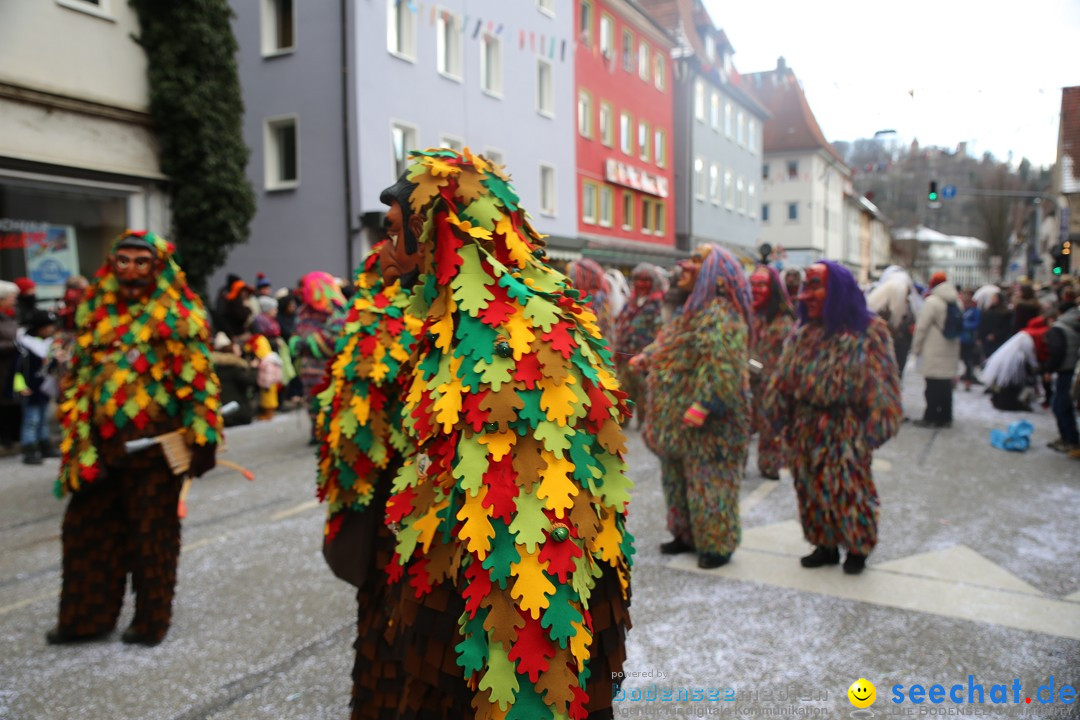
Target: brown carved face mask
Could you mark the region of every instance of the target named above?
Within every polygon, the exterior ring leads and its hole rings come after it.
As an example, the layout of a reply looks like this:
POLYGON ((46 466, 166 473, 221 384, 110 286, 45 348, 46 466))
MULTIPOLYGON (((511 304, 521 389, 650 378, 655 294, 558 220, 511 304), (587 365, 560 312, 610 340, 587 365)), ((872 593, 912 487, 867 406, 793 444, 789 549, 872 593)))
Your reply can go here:
POLYGON ((151 250, 143 248, 121 247, 114 252, 112 263, 122 295, 127 300, 135 300, 146 297, 153 288, 157 267, 155 255, 151 250))

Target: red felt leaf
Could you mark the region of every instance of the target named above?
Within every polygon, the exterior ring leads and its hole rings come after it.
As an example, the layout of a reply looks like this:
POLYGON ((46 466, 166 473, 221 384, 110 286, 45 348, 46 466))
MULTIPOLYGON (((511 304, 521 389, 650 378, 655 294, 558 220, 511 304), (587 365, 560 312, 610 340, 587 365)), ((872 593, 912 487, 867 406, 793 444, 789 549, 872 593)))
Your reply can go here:
POLYGON ((541 627, 540 619, 534 620, 529 614, 518 610, 525 622, 525 626, 518 631, 516 641, 508 654, 508 659, 517 662, 517 672, 528 674, 530 681, 536 683, 539 679, 539 674, 548 670, 549 664, 548 660, 555 656, 555 649, 546 633, 541 627))
POLYGON ((157 331, 158 335, 162 338, 169 338, 172 334, 172 329, 166 324, 163 321, 158 323, 157 327, 157 331))
POLYGON ((598 386, 587 379, 583 381, 583 387, 590 401, 590 406, 588 416, 588 420, 599 423, 610 417, 611 402, 604 393, 601 387, 598 386))
POLYGON ((572 720, 587 720, 589 714, 586 708, 589 701, 589 697, 585 690, 575 684, 571 689, 574 697, 570 704, 569 713, 572 720))
POLYGON ((483 477, 483 483, 489 487, 483 502, 485 508, 489 507, 493 509, 493 517, 500 517, 508 524, 512 522, 516 506, 516 499, 519 493, 516 481, 516 472, 513 466, 513 457, 509 452, 499 462, 491 462, 483 477))
POLYGON ((206 384, 206 379, 205 375, 200 374, 195 377, 192 382, 193 387, 197 390, 201 391, 205 390, 206 384))
POLYGON ((481 408, 481 403, 490 391, 486 389, 478 393, 474 393, 464 396, 462 403, 462 413, 466 424, 472 427, 473 430, 479 432, 483 427, 487 420, 488 413, 481 408))
POLYGON ((384 320, 386 330, 391 336, 396 337, 400 334, 404 326, 403 320, 396 318, 388 318, 384 320))
POLYGON ((404 568, 400 563, 400 556, 396 551, 390 560, 387 564, 384 569, 388 578, 388 582, 391 584, 395 583, 401 580, 403 576, 404 568))
POLYGON ((372 411, 375 412, 381 411, 385 406, 387 399, 386 393, 378 387, 371 387, 369 390, 369 395, 368 399, 372 411))
POLYGON ((421 598, 432 591, 432 583, 426 568, 430 560, 426 557, 421 557, 413 562, 409 568, 408 573, 411 577, 409 584, 416 592, 416 598, 421 598))
MULTIPOLYGON (((330 519, 327 530, 327 539, 331 540, 336 536, 339 531, 344 518, 344 513, 339 513, 330 519)), ((325 488, 320 488, 320 500, 322 500, 325 494, 325 488)))
POLYGON ((132 367, 137 373, 142 374, 146 373, 150 366, 144 355, 140 353, 139 356, 132 367))
POLYGON ((99 433, 102 439, 108 440, 115 436, 117 429, 115 425, 111 419, 108 419, 99 429, 99 433))
POLYGON ((99 465, 95 464, 96 465, 83 466, 80 470, 79 474, 82 479, 88 482, 92 482, 98 478, 100 471, 99 465))
POLYGON ((140 410, 135 416, 132 421, 136 428, 143 431, 150 422, 150 418, 145 410, 140 410))
MULTIPOLYGON (((575 568, 574 560, 582 555, 582 549, 569 538, 564 541, 559 542, 550 537, 550 532, 542 547, 539 557, 540 562, 548 562, 548 573, 556 575, 561 583, 567 583, 575 568)), ((571 529, 572 537, 577 535, 576 530, 571 529)))
POLYGON ((475 613, 481 606, 481 602, 491 591, 492 585, 488 571, 482 567, 481 563, 475 560, 465 571, 465 575, 468 580, 462 594, 465 604, 465 611, 469 613, 470 618, 475 617, 475 613))
POLYGON ((542 376, 542 372, 540 362, 538 356, 534 353, 524 354, 521 360, 517 362, 514 377, 515 380, 523 382, 527 389, 536 389, 536 385, 542 376))
POLYGON ((505 300, 496 299, 489 301, 487 306, 480 311, 479 316, 482 322, 492 327, 499 327, 505 323, 514 312, 514 306, 505 300))
POLYGON ((389 299, 382 293, 380 293, 375 296, 374 300, 374 304, 376 307, 381 309, 387 307, 390 303, 389 299))
POLYGON ((407 487, 403 490, 395 494, 391 495, 386 504, 386 519, 390 522, 399 522, 414 509, 414 503, 416 496, 415 488, 407 487))
POLYGON ((357 342, 357 348, 363 357, 369 357, 374 354, 377 343, 377 338, 371 334, 363 337, 357 342))
POLYGON ((447 286, 456 275, 463 262, 457 251, 463 246, 463 241, 454 233, 445 213, 439 213, 435 219, 435 225, 437 229, 435 258, 436 262, 436 280, 439 285, 447 286))
POLYGON ((568 322, 563 321, 554 325, 549 332, 542 335, 543 340, 547 340, 551 343, 551 347, 558 352, 565 358, 569 358, 577 344, 570 335, 569 331, 571 327, 568 322))

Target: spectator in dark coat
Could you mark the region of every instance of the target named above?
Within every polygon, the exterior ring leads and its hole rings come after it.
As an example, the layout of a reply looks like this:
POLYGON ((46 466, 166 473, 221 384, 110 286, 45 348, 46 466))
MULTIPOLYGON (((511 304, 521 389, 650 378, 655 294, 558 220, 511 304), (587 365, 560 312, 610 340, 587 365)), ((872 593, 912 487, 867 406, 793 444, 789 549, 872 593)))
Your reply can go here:
POLYGON ((17 356, 16 339, 18 327, 16 316, 16 309, 19 287, 13 283, 0 280, 0 456, 18 453, 21 425, 21 415, 20 400, 13 390, 13 382, 17 356))
POLYGON ((981 343, 984 357, 990 357, 1013 333, 1013 314, 1009 308, 1002 292, 997 292, 992 298, 981 314, 978 336, 981 343))
POLYGON ((250 424, 254 416, 255 397, 258 389, 256 384, 257 372, 250 362, 243 358, 237 345, 224 332, 218 332, 214 339, 211 360, 220 382, 222 406, 234 400, 240 405, 239 410, 224 417, 226 427, 250 424))
POLYGON ((1012 332, 1016 333, 1027 327, 1030 320, 1041 315, 1042 308, 1036 297, 1033 286, 1027 283, 1020 285, 1017 299, 1013 311, 1013 321, 1012 332))

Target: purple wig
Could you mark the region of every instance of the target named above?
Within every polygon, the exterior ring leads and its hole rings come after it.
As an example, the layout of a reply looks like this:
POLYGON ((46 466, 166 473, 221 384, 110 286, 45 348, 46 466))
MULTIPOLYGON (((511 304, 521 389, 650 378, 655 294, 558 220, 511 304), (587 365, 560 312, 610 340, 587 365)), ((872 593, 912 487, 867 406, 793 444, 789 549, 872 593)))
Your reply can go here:
POLYGON ((717 280, 723 278, 728 298, 742 315, 749 326, 752 312, 752 298, 746 274, 737 260, 727 250, 716 244, 709 244, 711 250, 708 256, 704 259, 693 290, 684 305, 684 312, 689 313, 697 312, 716 296, 717 280))
MULTIPOLYGON (((826 337, 841 332, 850 332, 861 335, 865 332, 874 314, 867 308, 865 298, 852 273, 844 266, 834 261, 822 260, 815 264, 823 264, 828 268, 826 297, 823 312, 826 337)), ((805 302, 799 300, 797 312, 800 326, 809 321, 805 302)))

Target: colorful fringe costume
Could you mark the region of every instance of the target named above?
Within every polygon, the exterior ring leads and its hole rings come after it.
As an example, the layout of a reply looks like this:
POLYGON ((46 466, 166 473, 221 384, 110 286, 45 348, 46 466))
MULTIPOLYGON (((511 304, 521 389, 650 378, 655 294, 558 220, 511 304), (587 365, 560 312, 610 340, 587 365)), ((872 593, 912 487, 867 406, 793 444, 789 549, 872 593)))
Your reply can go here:
POLYGON ((621 423, 627 411, 594 317, 561 275, 544 263, 541 238, 530 225, 507 178, 482 157, 445 149, 416 153, 407 178, 417 185, 411 196, 412 209, 427 220, 420 238, 421 272, 414 289, 413 312, 424 321, 424 334, 407 399, 405 429, 416 451, 397 476, 386 516, 397 530, 397 551, 388 569, 392 581, 405 584, 394 619, 395 641, 408 675, 401 717, 541 719, 611 717, 611 672, 621 670, 628 617, 631 539, 624 526, 631 482, 626 478, 621 423))
POLYGON ((782 432, 797 492, 804 537, 813 545, 832 548, 843 547, 859 555, 868 556, 877 543, 878 498, 870 470, 872 451, 897 433, 902 419, 899 381, 889 326, 857 303, 863 298, 849 272, 832 262, 825 262, 829 271, 824 323, 808 320, 800 302, 800 321, 785 343, 776 374, 771 377, 764 393, 765 411, 775 430, 782 432), (856 308, 846 311, 862 316, 840 321, 831 319, 849 303, 856 308), (850 279, 851 291, 839 285, 841 272, 850 279))
POLYGON ((218 445, 222 437, 218 382, 210 363, 208 318, 200 300, 188 287, 183 273, 173 259, 173 245, 154 234, 127 232, 121 239, 137 235, 151 245, 162 268, 145 303, 127 305, 110 265, 102 267, 78 312, 79 335, 60 407, 63 457, 55 494, 73 493, 62 524, 63 574, 58 630, 69 636, 92 636, 112 630, 120 612, 127 573, 131 571, 137 604, 132 629, 153 641, 163 638, 169 627, 180 545, 180 523, 176 509, 183 478, 172 473, 159 446, 127 457, 124 442, 182 429, 190 446, 218 445))
POLYGON ((404 391, 413 369, 409 362, 420 333, 421 321, 409 313, 410 296, 397 282, 384 287, 378 264, 379 244, 368 255, 355 283, 357 291, 345 316, 343 332, 337 340, 335 359, 328 365, 326 386, 318 394, 317 434, 320 440, 317 497, 328 504, 326 537, 333 539, 352 513, 371 515, 364 524, 365 544, 355 552, 369 552, 371 571, 358 591, 358 631, 353 672, 352 718, 396 719, 403 687, 401 670, 385 637, 390 617, 389 611, 399 591, 388 586, 383 571, 393 554, 395 539, 383 520, 392 480, 401 465, 408 443, 402 431, 404 391))
POLYGON ((642 263, 634 269, 633 276, 646 275, 652 280, 652 290, 647 296, 641 297, 634 291, 615 321, 614 346, 616 367, 621 386, 634 404, 634 412, 640 428, 644 415, 644 389, 639 374, 629 370, 628 361, 655 340, 663 322, 662 312, 664 289, 659 267, 642 263))
POLYGON ((312 438, 317 424, 317 409, 314 398, 317 389, 322 386, 327 363, 333 354, 338 327, 335 326, 334 313, 345 305, 345 299, 332 276, 324 272, 316 271, 307 274, 301 279, 302 303, 298 311, 295 329, 289 344, 289 349, 303 388, 303 394, 312 422, 312 438))
POLYGON ((776 270, 768 266, 770 278, 771 300, 764 313, 754 315, 753 324, 755 335, 754 358, 764 365, 760 372, 751 374, 751 387, 753 394, 753 407, 754 429, 758 434, 758 456, 757 463, 759 471, 765 477, 776 478, 784 462, 781 436, 774 432, 764 413, 763 395, 769 379, 777 372, 784 342, 794 323, 794 317, 784 285, 776 270))
POLYGON ((728 555, 738 547, 741 536, 737 494, 743 477, 751 431, 748 334, 749 291, 745 276, 731 254, 714 245, 699 274, 695 290, 669 326, 665 327, 655 342, 643 351, 638 369, 646 375, 646 444, 661 460, 662 480, 668 512, 667 527, 676 539, 697 550, 699 554, 728 555), (701 427, 688 426, 683 419, 688 406, 696 402, 709 411, 701 427), (718 277, 725 279, 726 292, 718 296, 715 284, 718 277))

